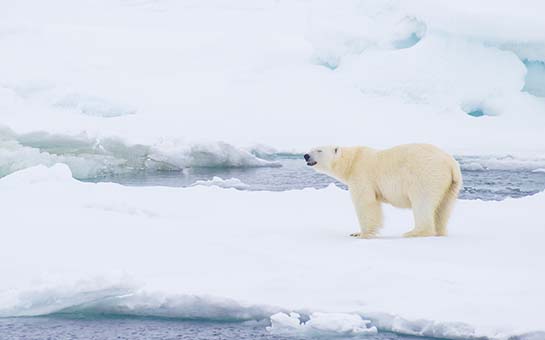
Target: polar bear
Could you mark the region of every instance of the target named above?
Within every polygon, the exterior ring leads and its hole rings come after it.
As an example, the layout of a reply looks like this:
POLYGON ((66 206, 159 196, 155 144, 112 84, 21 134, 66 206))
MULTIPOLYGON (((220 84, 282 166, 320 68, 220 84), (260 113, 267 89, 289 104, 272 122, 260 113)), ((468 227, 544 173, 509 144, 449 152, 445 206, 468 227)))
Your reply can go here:
POLYGON ((463 183, 459 165, 453 157, 432 145, 424 144, 406 144, 383 150, 377 150, 367 147, 350 147, 326 146, 314 148, 304 156, 305 161, 317 171, 334 177, 348 186, 360 225, 361 232, 350 235, 361 238, 374 238, 382 224, 382 216, 381 203, 385 202, 399 208, 412 208, 414 217, 414 229, 404 234, 405 237, 436 236, 447 236, 447 220, 463 183))

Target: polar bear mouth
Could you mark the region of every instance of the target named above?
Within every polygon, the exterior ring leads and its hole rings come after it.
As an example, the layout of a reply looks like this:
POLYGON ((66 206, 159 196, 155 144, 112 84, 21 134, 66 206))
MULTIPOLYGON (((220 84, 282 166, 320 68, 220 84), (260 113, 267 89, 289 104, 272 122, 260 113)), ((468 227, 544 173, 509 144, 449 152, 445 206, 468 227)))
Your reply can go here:
POLYGON ((305 164, 307 164, 307 166, 313 166, 317 164, 317 162, 315 161, 309 161, 305 164))

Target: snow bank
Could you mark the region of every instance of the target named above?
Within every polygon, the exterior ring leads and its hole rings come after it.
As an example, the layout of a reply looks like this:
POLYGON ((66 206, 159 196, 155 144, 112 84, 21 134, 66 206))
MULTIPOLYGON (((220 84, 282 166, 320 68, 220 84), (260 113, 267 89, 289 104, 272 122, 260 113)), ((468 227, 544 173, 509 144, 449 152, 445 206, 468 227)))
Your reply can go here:
POLYGON ((68 315, 103 316, 134 316, 215 321, 230 321, 263 320, 279 309, 266 306, 257 306, 242 304, 231 299, 208 296, 201 296, 178 294, 167 294, 156 292, 145 292, 120 280, 117 284, 113 281, 106 284, 105 280, 98 278, 69 285, 64 285, 60 283, 55 287, 44 287, 22 293, 18 292, 4 292, 0 295, 0 299, 5 305, 0 316, 10 316, 68 315))
POLYGON ((298 312, 301 318, 273 316, 272 329, 285 329, 290 325, 302 332, 312 329, 342 333, 375 327, 402 333, 451 338, 487 337, 497 339, 544 330, 541 310, 545 302, 545 277, 542 270, 544 227, 544 194, 498 202, 460 201, 453 216, 450 237, 443 238, 405 239, 398 237, 413 224, 410 212, 387 208, 385 212, 387 223, 381 239, 359 240, 347 236, 358 228, 348 193, 333 186, 320 190, 311 189, 283 192, 250 192, 198 186, 183 189, 159 187, 128 187, 107 183, 92 184, 75 181, 65 165, 34 167, 0 178, 0 204, 3 208, 0 244, 0 263, 3 278, 0 284, 0 316, 40 315, 55 313, 90 313, 232 320, 264 319, 278 313, 298 312))
POLYGON ((0 177, 24 168, 40 164, 47 165, 52 165, 60 162, 68 165, 76 178, 82 179, 114 174, 119 174, 151 170, 180 170, 192 167, 237 167, 241 168, 250 167, 267 167, 280 166, 276 162, 264 160, 243 149, 221 142, 193 144, 183 140, 164 140, 152 145, 130 144, 117 137, 108 138, 94 137, 85 133, 76 135, 62 134, 52 134, 42 131, 23 134, 17 134, 10 130, 0 128, 0 177))
POLYGON ((327 1, 231 1, 187 2, 165 1, 149 2, 100 0, 75 4, 67 0, 55 0, 42 5, 30 0, 21 0, 14 4, 0 6, 0 100, 0 122, 20 134, 43 131, 54 134, 75 136, 83 133, 104 138, 120 138, 130 145, 152 145, 182 137, 187 145, 224 141, 230 145, 242 147, 259 143, 283 150, 302 149, 321 144, 366 144, 379 147, 422 141, 437 144, 450 151, 463 154, 545 152, 541 139, 545 123, 542 74, 545 60, 545 29, 539 14, 544 10, 543 3, 530 0, 497 4, 489 0, 477 4, 467 1, 344 1, 333 6, 327 1))

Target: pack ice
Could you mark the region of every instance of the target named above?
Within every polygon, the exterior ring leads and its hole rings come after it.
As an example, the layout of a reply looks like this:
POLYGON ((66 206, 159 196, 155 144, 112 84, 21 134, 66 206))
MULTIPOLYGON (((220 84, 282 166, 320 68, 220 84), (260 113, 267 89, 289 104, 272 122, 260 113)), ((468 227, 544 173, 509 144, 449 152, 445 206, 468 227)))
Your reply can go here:
POLYGON ((0 179, 2 214, 0 256, 3 278, 0 284, 0 316, 44 315, 63 313, 152 316, 218 320, 250 320, 271 318, 271 332, 354 334, 373 331, 373 327, 409 334, 451 338, 486 337, 497 340, 544 330, 541 310, 545 302, 542 262, 545 254, 542 247, 545 194, 498 202, 460 201, 451 222, 451 235, 446 238, 403 239, 399 236, 412 225, 409 211, 386 209, 387 223, 382 238, 371 240, 352 239, 347 235, 358 227, 348 193, 334 186, 321 190, 310 189, 281 192, 253 192, 205 186, 182 188, 152 187, 129 187, 106 183, 83 183, 73 179, 67 166, 58 164, 50 168, 39 166, 19 171, 0 179))
POLYGON ((77 3, 67 0, 55 0, 45 3, 23 0, 0 7, 0 125, 14 134, 0 134, 0 158, 3 174, 32 165, 66 162, 79 177, 92 177, 105 173, 120 173, 119 166, 142 156, 140 146, 159 150, 160 167, 262 165, 261 160, 247 156, 242 148, 260 143, 281 150, 305 150, 317 144, 364 144, 381 147, 410 142, 431 142, 455 154, 543 154, 542 132, 545 125, 545 70, 545 28, 540 15, 545 9, 540 1, 526 0, 521 2, 471 1, 344 1, 333 6, 329 1, 216 1, 99 1, 77 3), (106 147, 108 157, 78 149, 80 138, 90 139, 91 146, 107 140, 116 139, 128 154, 106 147), (162 152, 169 144, 186 156, 178 157, 162 152), (64 142, 51 151, 50 136, 58 137, 64 142), (18 137, 30 135, 36 137, 30 146, 18 137), (232 148, 216 147, 220 142, 232 148))
POLYGON ((469 155, 467 168, 487 166, 502 168, 527 162, 532 169, 543 169, 545 113, 545 38, 544 3, 536 0, 516 1, 339 1, 235 0, 189 1, 119 1, 19 0, 0 4, 0 199, 2 214, 0 246, 0 317, 65 313, 95 313, 223 320, 269 319, 272 332, 346 335, 385 330, 444 338, 540 339, 544 333, 545 278, 543 272, 544 194, 501 202, 461 201, 456 208, 448 238, 404 240, 397 236, 410 228, 410 213, 389 209, 385 237, 364 242, 347 237, 357 226, 348 194, 337 188, 281 192, 246 192, 217 186, 243 188, 243 183, 220 178, 186 189, 124 187, 119 185, 82 183, 73 179, 151 170, 179 170, 191 167, 250 167, 279 165, 265 159, 268 153, 305 150, 314 145, 333 144, 382 147, 411 142, 430 142, 459 155, 469 155))

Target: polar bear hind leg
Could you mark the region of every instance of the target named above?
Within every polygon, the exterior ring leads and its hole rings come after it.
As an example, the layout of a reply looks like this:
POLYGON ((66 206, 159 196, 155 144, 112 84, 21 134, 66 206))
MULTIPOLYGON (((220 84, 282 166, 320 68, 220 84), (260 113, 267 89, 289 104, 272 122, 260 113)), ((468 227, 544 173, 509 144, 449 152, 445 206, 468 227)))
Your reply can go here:
POLYGON ((447 229, 447 225, 449 217, 455 202, 456 202, 460 190, 461 184, 461 177, 459 174, 459 170, 455 169, 453 172, 453 179, 451 184, 440 203, 435 211, 435 216, 436 236, 447 236, 448 232, 447 229))
POLYGON ((435 213, 437 205, 438 200, 434 200, 424 199, 412 203, 412 207, 415 223, 414 229, 408 232, 403 235, 405 237, 419 237, 434 236, 436 235, 435 224, 435 213))

